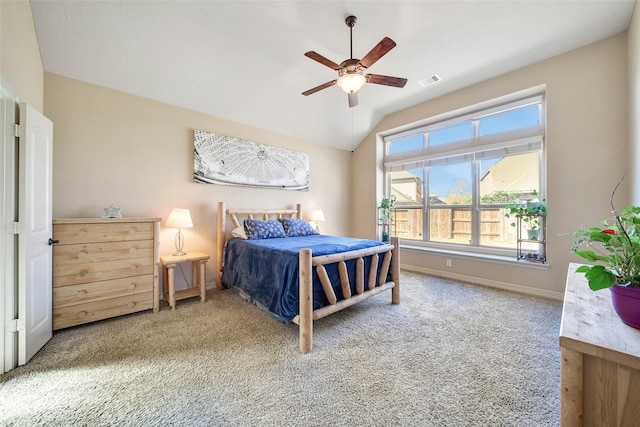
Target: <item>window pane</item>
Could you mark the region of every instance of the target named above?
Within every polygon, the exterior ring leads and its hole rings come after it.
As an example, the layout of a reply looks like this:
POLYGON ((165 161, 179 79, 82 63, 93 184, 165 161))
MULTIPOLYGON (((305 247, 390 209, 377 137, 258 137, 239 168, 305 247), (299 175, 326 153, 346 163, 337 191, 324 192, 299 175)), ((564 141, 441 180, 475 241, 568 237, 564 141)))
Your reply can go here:
POLYGON ((471 181, 471 174, 472 170, 470 162, 460 164, 430 167, 428 171, 429 175, 429 198, 428 202, 429 214, 429 240, 437 242, 464 244, 468 245, 471 240, 471 181))
POLYGON ((471 170, 472 172, 471 164, 468 160, 467 162, 438 166, 433 166, 428 169, 429 177, 429 204, 471 204, 471 170))
POLYGON ((405 239, 422 240, 423 234, 423 229, 422 225, 423 221, 423 211, 422 207, 404 207, 400 208, 396 208, 392 217, 392 235, 405 239))
POLYGON ((451 243, 456 244, 469 245, 471 241, 471 208, 467 206, 435 205, 431 205, 429 209, 430 221, 430 240, 434 242, 451 243))
POLYGON ((510 226, 511 220, 505 217, 505 212, 504 207, 481 207, 480 212, 480 245, 484 246, 516 249, 516 232, 515 228, 510 226))
POLYGON ((480 161, 480 194, 481 204, 505 204, 518 202, 521 197, 540 190, 539 161, 539 152, 530 152, 528 153, 480 161))
POLYGON ((411 136, 396 140, 390 141, 390 154, 395 154, 412 151, 419 150, 423 148, 423 134, 417 134, 411 136))
POLYGON ((482 136, 505 132, 537 125, 539 124, 538 104, 497 114, 483 118, 479 120, 479 135, 482 136))
POLYGON ((464 140, 472 138, 472 126, 471 122, 466 122, 461 124, 430 132, 428 138, 429 143, 428 144, 430 147, 442 145, 464 140))
POLYGON ((396 206, 422 206, 423 200, 423 169, 420 168, 414 169, 392 172, 391 177, 392 195, 396 196, 396 206))
POLYGON ((422 168, 410 170, 391 172, 391 194, 396 197, 396 209, 391 234, 400 237, 410 239, 422 240, 423 236, 423 181, 424 174, 422 168))
POLYGON ((516 248, 516 229, 511 224, 514 218, 505 218, 504 205, 522 202, 534 192, 538 192, 540 187, 539 168, 539 152, 532 152, 523 154, 481 161, 480 199, 481 223, 480 244, 484 246, 507 248, 516 248))

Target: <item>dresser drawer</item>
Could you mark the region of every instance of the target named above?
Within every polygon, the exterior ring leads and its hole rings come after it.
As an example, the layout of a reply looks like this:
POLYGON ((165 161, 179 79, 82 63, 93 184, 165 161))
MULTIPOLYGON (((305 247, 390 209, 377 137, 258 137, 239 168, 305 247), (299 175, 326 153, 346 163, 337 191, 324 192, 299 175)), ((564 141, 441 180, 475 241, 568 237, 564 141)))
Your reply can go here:
POLYGON ((54 224, 53 231, 53 240, 59 240, 59 245, 85 243, 108 242, 143 240, 153 240, 154 236, 154 227, 153 223, 125 222, 120 223, 62 224, 54 224))
POLYGON ((53 271, 53 287, 66 286, 78 284, 122 278, 151 274, 154 274, 155 264, 153 258, 149 257, 144 258, 124 259, 109 261, 59 266, 54 266, 53 271))
POLYGON ((128 278, 111 280, 75 285, 56 287, 53 288, 53 307, 56 309, 72 305, 82 304, 129 295, 152 292, 154 279, 153 273, 148 275, 138 276, 128 278))
POLYGON ((58 308, 54 310, 53 323, 53 329, 59 329, 91 322, 136 312, 153 308, 153 292, 148 292, 88 303, 58 308))
POLYGON ((139 241, 111 242, 65 245, 55 245, 53 248, 54 267, 116 260, 149 257, 153 257, 154 253, 154 244, 153 240, 143 240, 139 241))

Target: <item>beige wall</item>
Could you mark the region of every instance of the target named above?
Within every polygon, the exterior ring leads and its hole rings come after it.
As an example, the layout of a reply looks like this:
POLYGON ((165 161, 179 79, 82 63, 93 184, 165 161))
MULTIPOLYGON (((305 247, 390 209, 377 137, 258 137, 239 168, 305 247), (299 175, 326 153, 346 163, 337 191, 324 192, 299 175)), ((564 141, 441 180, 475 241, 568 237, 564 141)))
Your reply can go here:
MULTIPOLYGON (((224 200, 230 208, 276 208, 295 207, 295 203, 302 203, 304 215, 318 208, 323 209, 327 221, 321 224, 322 233, 348 235, 350 223, 348 208, 350 199, 350 152, 326 147, 211 116, 45 72, 45 113, 54 123, 54 217, 96 217, 102 215, 102 208, 113 204, 121 208, 123 216, 148 216, 166 218, 173 207, 190 208, 195 228, 185 230, 185 250, 207 252, 214 258, 215 251, 217 203, 224 200), (193 183, 193 132, 195 128, 308 153, 310 157, 310 191, 306 192, 235 187, 193 183)), ((176 230, 161 227, 161 254, 174 252, 173 240, 176 230)), ((208 282, 213 279, 214 262, 209 262, 207 269, 208 282)))
POLYGON ((27 103, 39 111, 43 112, 43 67, 29 0, 20 0, 18 1, 0 1, 0 76, 3 95, 9 93, 19 101, 27 103))
MULTIPOLYGON (((197 227, 187 231, 187 249, 214 252, 214 219, 218 199, 240 207, 256 206, 275 207, 302 201, 307 212, 320 206, 328 219, 322 226, 324 232, 373 238, 376 234, 375 206, 382 190, 381 147, 375 136, 378 132, 537 85, 546 83, 548 99, 548 143, 549 271, 454 258, 454 268, 444 269, 444 256, 403 251, 403 263, 422 270, 498 283, 508 282, 545 291, 562 292, 568 262, 580 260, 570 255, 571 238, 559 235, 585 224, 592 225, 608 214, 609 190, 624 171, 628 177, 617 198, 620 207, 630 200, 640 204, 640 181, 636 173, 640 160, 639 70, 640 66, 640 14, 637 6, 628 35, 617 36, 416 106, 386 117, 358 147, 354 154, 328 148, 221 119, 53 75, 44 75, 28 0, 0 3, 0 69, 3 86, 54 120, 54 216, 97 216, 111 203, 121 207, 124 215, 167 217, 170 208, 181 205, 191 209, 197 227), (192 133, 194 128, 219 132, 254 141, 309 152, 311 159, 311 191, 305 193, 193 184, 191 179, 192 133), (629 156, 631 172, 621 166, 629 156), (377 192, 369 191, 372 182, 376 182, 377 192)), ((173 231, 162 228, 162 252, 172 251, 173 231)), ((212 264, 207 274, 212 278, 212 264)))
POLYGON ((640 1, 636 1, 634 11, 628 32, 629 99, 630 135, 630 169, 629 173, 631 186, 630 193, 630 203, 636 205, 640 205, 640 1))
MULTIPOLYGON (((548 255, 549 269, 524 268, 522 264, 496 263, 462 257, 406 250, 401 250, 402 264, 410 268, 500 286, 510 284, 523 287, 535 293, 559 296, 563 292, 568 262, 581 262, 570 253, 573 240, 561 234, 577 229, 582 225, 597 226, 601 218, 608 217, 610 192, 620 177, 627 172, 628 141, 627 62, 627 39, 625 33, 521 69, 442 97, 387 116, 357 148, 354 159, 354 188, 359 188, 376 179, 380 182, 379 142, 376 136, 380 132, 443 113, 540 85, 547 85, 547 147, 548 255), (445 268, 445 258, 453 259, 453 268, 445 268)), ((377 192, 354 192, 352 225, 355 236, 375 237, 375 207, 382 190, 380 185, 377 192)), ((627 205, 630 184, 628 178, 616 195, 617 206, 627 205)))

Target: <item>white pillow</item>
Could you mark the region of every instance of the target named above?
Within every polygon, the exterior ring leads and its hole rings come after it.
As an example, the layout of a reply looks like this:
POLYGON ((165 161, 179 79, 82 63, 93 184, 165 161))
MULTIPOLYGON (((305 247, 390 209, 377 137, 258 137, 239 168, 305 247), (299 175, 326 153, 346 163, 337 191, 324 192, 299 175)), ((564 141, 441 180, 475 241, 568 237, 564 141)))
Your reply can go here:
POLYGON ((231 235, 234 237, 247 240, 247 236, 246 234, 243 225, 232 230, 231 235))

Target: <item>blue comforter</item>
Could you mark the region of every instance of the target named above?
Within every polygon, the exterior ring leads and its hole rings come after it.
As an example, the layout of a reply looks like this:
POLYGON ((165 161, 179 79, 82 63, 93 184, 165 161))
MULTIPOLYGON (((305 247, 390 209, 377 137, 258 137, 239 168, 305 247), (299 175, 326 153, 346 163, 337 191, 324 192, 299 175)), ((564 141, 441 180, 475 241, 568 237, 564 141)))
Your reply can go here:
MULTIPOLYGON (((235 238, 229 240, 225 248, 222 281, 225 286, 234 290, 247 299, 269 312, 278 319, 288 323, 298 314, 299 308, 298 298, 299 292, 298 282, 299 270, 299 249, 310 248, 313 256, 332 254, 383 245, 378 241, 322 235, 279 238, 259 240, 246 240, 235 238)), ((313 306, 314 310, 328 303, 314 267, 313 280, 313 306)), ((325 266, 338 300, 343 298, 337 264, 325 266)), ((355 294, 355 259, 346 263, 352 290, 355 294)), ((371 257, 365 257, 365 283, 367 283, 371 257)))

